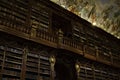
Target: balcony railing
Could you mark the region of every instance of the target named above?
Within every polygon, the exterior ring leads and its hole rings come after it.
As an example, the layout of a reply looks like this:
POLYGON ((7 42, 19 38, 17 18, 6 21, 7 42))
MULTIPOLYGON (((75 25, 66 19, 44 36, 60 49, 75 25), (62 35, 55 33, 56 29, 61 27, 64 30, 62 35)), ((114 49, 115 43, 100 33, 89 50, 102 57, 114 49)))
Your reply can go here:
POLYGON ((96 59, 97 55, 96 57, 97 50, 94 46, 84 45, 84 56, 91 59, 96 60, 96 59))
POLYGON ((79 42, 66 37, 64 37, 63 40, 62 44, 63 43, 65 45, 78 49, 82 50, 83 45, 81 45, 83 44, 79 42))
MULTIPOLYGON (((83 43, 81 43, 78 41, 76 41, 66 37, 62 37, 64 38, 61 40, 61 43, 64 49, 67 49, 71 51, 75 52, 79 54, 82 54, 83 56, 83 43)), ((58 41, 59 41, 59 40, 58 39, 58 41)))
POLYGON ((98 60, 102 61, 100 62, 105 62, 107 64, 111 64, 111 56, 109 52, 107 53, 101 50, 99 50, 98 53, 98 60))
POLYGON ((55 43, 57 42, 56 36, 53 35, 48 32, 41 30, 37 30, 36 34, 36 38, 37 37, 41 39, 45 39, 43 40, 49 41, 55 43))

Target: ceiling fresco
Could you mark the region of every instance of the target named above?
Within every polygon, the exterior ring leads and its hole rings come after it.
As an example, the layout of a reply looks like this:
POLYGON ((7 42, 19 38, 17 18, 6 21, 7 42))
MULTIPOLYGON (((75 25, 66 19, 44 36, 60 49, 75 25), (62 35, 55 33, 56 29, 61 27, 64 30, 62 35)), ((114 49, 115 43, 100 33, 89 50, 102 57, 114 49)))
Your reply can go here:
POLYGON ((107 32, 111 34, 120 39, 120 0, 50 0, 52 1, 66 9, 72 12, 82 18, 88 21, 94 25, 95 25, 100 28, 101 28, 107 32))

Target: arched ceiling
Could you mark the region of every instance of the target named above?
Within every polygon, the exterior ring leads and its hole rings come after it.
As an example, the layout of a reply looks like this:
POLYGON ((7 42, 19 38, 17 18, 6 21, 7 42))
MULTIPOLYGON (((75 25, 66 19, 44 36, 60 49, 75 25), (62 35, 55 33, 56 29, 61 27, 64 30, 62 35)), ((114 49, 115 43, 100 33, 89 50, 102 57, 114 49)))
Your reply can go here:
POLYGON ((50 0, 52 1, 68 10, 74 13, 80 17, 90 22, 94 25, 95 25, 100 28, 101 28, 107 32, 111 34, 120 39, 120 0, 50 0))

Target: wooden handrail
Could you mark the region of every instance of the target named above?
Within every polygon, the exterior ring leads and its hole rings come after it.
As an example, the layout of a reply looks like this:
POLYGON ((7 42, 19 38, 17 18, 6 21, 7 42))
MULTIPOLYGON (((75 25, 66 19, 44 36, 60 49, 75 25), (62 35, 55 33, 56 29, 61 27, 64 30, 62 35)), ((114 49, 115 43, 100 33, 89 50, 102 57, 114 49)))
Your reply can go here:
POLYGON ((86 45, 85 48, 85 53, 88 54, 89 54, 96 57, 96 51, 95 47, 90 46, 86 45))
POLYGON ((69 46, 77 49, 81 49, 82 51, 82 46, 83 44, 78 41, 76 41, 66 37, 64 37, 63 40, 62 44, 63 43, 64 45, 68 45, 69 46))

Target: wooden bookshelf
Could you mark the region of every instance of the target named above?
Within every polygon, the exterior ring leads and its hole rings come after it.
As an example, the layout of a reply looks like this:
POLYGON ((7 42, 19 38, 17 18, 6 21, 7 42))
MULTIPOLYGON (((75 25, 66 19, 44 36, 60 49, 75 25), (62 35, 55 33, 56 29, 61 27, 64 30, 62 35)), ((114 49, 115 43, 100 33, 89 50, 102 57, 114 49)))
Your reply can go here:
POLYGON ((8 80, 9 78, 12 79, 12 78, 16 80, 16 79, 20 79, 20 77, 22 65, 23 52, 22 49, 16 48, 12 46, 7 46, 5 58, 4 71, 3 76, 8 76, 8 80))
POLYGON ((26 77, 25 75, 26 80, 37 80, 37 76, 39 75, 38 71, 39 67, 38 69, 39 63, 39 58, 37 53, 32 52, 28 51, 27 57, 26 68, 26 75, 25 73, 26 77), (32 78, 32 76, 33 76, 33 77, 32 78))
POLYGON ((111 68, 107 68, 106 70, 106 66, 95 65, 91 66, 93 65, 81 65, 80 68, 79 79, 84 80, 104 80, 108 79, 113 80, 119 80, 119 76, 118 78, 119 74, 119 73, 114 70, 111 70, 111 68))
POLYGON ((36 28, 37 31, 39 31, 39 29, 44 31, 47 32, 49 28, 49 13, 46 9, 45 6, 39 3, 35 4, 33 4, 31 10, 31 23, 33 28, 36 28))
POLYGON ((47 55, 39 54, 38 52, 30 51, 29 52, 27 55, 26 70, 26 78, 24 79, 29 80, 33 80, 41 78, 45 78, 49 79, 50 77, 50 68, 49 57, 45 56, 47 55), (34 75, 33 76, 33 77, 30 76, 34 75))
POLYGON ((79 78, 82 80, 86 79, 86 73, 85 68, 86 67, 82 66, 81 65, 80 70, 79 78))
MULTIPOLYGON (((23 61, 22 61, 24 57, 22 56, 24 56, 23 53, 24 49, 22 48, 18 48, 12 45, 13 46, 6 46, 6 49, 5 46, 0 45, 0 70, 1 72, 3 66, 3 70, 1 74, 0 72, 1 75, 2 73, 2 80, 20 80, 22 71, 23 61), (6 52, 5 55, 5 59, 3 59, 4 54, 4 50, 6 52), (4 61, 4 65, 3 63, 4 61)), ((25 80, 37 80, 43 78, 41 79, 49 80, 50 78, 50 67, 49 56, 46 56, 48 55, 41 53, 42 54, 38 54, 41 52, 38 52, 30 51, 28 48, 27 59, 25 66, 26 65, 25 73, 26 72, 25 76, 25 80)))
POLYGON ((73 22, 72 25, 73 28, 72 31, 73 40, 77 40, 76 41, 84 43, 86 39, 86 36, 84 34, 83 25, 76 22, 73 22))

